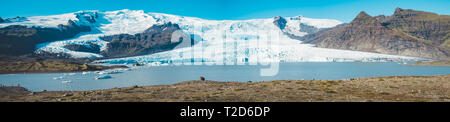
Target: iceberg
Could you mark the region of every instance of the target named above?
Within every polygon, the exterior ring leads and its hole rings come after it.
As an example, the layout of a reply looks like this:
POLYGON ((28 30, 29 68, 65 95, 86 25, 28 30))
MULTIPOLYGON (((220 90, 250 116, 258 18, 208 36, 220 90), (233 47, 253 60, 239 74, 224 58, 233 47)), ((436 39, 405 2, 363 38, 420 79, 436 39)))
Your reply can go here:
POLYGON ((101 79, 106 79, 113 78, 109 75, 100 75, 102 76, 98 76, 94 79, 98 80, 101 79))

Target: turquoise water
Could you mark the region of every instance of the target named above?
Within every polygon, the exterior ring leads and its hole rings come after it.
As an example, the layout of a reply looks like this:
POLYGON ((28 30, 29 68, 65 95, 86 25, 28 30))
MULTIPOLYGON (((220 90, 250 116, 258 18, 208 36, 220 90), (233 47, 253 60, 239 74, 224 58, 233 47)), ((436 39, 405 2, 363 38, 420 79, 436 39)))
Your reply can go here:
POLYGON ((249 81, 289 80, 308 79, 332 80, 365 77, 392 76, 404 75, 405 76, 415 76, 438 75, 450 74, 450 67, 414 66, 404 65, 396 63, 377 63, 345 62, 341 63, 335 62, 330 63, 280 63, 279 71, 277 75, 273 76, 260 76, 260 68, 268 68, 268 66, 230 65, 218 66, 208 66, 204 65, 196 66, 155 66, 153 67, 147 66, 132 68, 128 70, 121 70, 114 74, 109 75, 113 78, 96 80, 95 77, 99 76, 99 72, 57 73, 27 74, 14 74, 0 75, 0 84, 5 85, 20 85, 32 91, 40 91, 45 89, 50 91, 71 90, 75 91, 84 90, 105 89, 119 87, 127 87, 135 85, 143 86, 146 85, 160 85, 171 84, 183 81, 196 80, 201 76, 205 77, 207 80, 224 81, 240 81, 244 82, 249 81))

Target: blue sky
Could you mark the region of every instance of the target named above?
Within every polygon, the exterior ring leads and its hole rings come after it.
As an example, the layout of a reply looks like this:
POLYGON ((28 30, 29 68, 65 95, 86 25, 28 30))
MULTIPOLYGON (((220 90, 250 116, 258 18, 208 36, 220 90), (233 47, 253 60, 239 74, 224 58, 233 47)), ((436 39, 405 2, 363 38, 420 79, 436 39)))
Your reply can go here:
POLYGON ((207 19, 222 20, 239 20, 246 19, 269 18, 276 16, 292 16, 301 15, 312 18, 321 18, 336 19, 345 22, 349 22, 361 11, 365 11, 373 16, 383 14, 388 15, 392 14, 395 8, 397 7, 434 12, 440 14, 450 14, 450 0, 62 0, 2 0, 0 7, 0 17, 5 18, 19 16, 26 16, 47 15, 67 13, 82 10, 96 10, 107 11, 124 9, 139 10, 143 10, 146 12, 154 12, 171 14, 196 17, 207 19))

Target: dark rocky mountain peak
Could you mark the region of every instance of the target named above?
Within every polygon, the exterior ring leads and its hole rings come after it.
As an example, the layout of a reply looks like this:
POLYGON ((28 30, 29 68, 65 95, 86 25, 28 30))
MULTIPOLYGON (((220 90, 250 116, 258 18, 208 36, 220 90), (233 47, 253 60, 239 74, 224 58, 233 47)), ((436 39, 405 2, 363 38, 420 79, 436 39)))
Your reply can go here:
MULTIPOLYGON (((286 26, 287 22, 288 21, 284 18, 280 16, 275 16, 274 19, 273 24, 278 27, 281 31, 289 37, 295 39, 297 39, 301 38, 301 37, 291 33, 285 30, 284 30, 286 26)), ((317 32, 321 30, 323 29, 321 29, 317 28, 313 26, 308 25, 303 23, 300 23, 300 32, 313 33, 317 32)), ((298 17, 290 18, 291 20, 295 20, 300 21, 302 16, 296 16, 298 17)))
POLYGON ((404 12, 402 11, 406 11, 404 9, 397 7, 394 12, 394 15, 398 15, 402 13, 404 12))
POLYGON ((109 58, 126 57, 132 56, 145 55, 164 51, 171 50, 181 42, 171 43, 172 33, 180 29, 178 24, 174 24, 170 22, 164 24, 158 25, 154 25, 144 31, 144 32, 133 35, 127 34, 123 34, 101 37, 102 41, 103 40, 111 42, 107 44, 107 49, 101 52, 101 54, 109 58))
POLYGON ((286 19, 280 16, 276 16, 275 18, 274 16, 274 20, 273 23, 282 30, 285 28, 287 21, 285 20, 286 19))
POLYGON ((363 11, 359 13, 356 17, 350 24, 353 25, 380 25, 380 24, 377 19, 367 14, 367 13, 363 11))
POLYGON ((355 21, 357 19, 362 19, 373 18, 364 11, 362 11, 355 17, 355 21))
POLYGON ((437 15, 437 14, 429 12, 419 11, 417 11, 412 9, 408 9, 396 8, 395 13, 394 11, 393 17, 409 17, 414 16, 425 15, 429 14, 433 15, 437 15))

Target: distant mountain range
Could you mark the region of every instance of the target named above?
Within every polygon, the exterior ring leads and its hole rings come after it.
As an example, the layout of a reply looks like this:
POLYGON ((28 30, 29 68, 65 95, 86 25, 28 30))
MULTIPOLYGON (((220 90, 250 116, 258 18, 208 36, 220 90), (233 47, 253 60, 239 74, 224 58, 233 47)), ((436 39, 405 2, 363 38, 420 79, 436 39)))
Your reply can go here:
POLYGON ((187 17, 157 13, 147 13, 137 10, 124 10, 103 12, 95 11, 83 11, 59 15, 45 16, 23 17, 0 19, 0 56, 10 56, 34 55, 59 58, 80 59, 86 58, 95 60, 104 59, 99 62, 119 63, 130 62, 151 62, 202 61, 217 61, 223 59, 227 61, 244 62, 252 62, 258 60, 271 61, 275 59, 290 62, 307 62, 360 61, 393 61, 420 60, 424 58, 444 60, 449 59, 449 16, 411 10, 406 10, 398 8, 393 16, 381 16, 371 17, 362 11, 351 23, 345 24, 337 20, 325 19, 314 19, 301 16, 289 17, 277 17, 265 19, 241 20, 208 20, 192 17, 187 17), (182 41, 195 41, 190 43, 193 47, 181 49, 174 48, 181 43, 170 43, 171 35, 175 30, 180 30, 190 35, 191 39, 182 41), (267 42, 272 40, 265 37, 271 32, 282 33, 270 47, 278 47, 277 51, 270 48, 267 42), (192 52, 205 57, 194 57, 186 55, 192 52), (214 56, 223 56, 223 58, 212 57, 202 51, 209 51, 214 56))
POLYGON ((364 12, 359 13, 353 21, 349 23, 315 33, 304 36, 299 39, 303 40, 306 43, 311 43, 323 48, 328 48, 352 50, 397 55, 420 57, 441 60, 450 60, 450 15, 439 15, 434 13, 397 8, 392 16, 384 16, 382 15, 373 17, 364 12))

